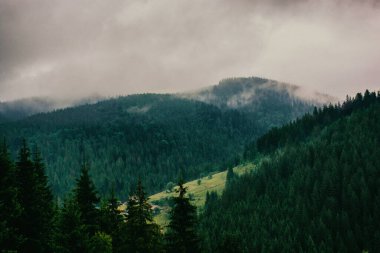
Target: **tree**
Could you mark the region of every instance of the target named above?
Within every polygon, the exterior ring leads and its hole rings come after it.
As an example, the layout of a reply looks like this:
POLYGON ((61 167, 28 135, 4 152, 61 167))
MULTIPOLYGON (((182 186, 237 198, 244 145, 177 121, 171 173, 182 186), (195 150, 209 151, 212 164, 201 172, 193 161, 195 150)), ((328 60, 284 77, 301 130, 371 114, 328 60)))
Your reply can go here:
POLYGON ((21 210, 22 210, 18 225, 20 233, 25 239, 21 245, 21 252, 51 252, 51 230, 53 215, 53 208, 52 195, 48 186, 47 177, 45 176, 44 167, 38 149, 34 152, 32 161, 30 151, 25 140, 24 139, 19 152, 18 160, 16 164, 16 173, 18 185, 21 210))
POLYGON ((227 183, 231 182, 235 176, 234 172, 232 167, 228 167, 226 179, 227 183))
POLYGON ((74 195, 80 211, 81 217, 88 232, 90 236, 93 236, 98 229, 98 210, 96 209, 96 205, 99 201, 95 187, 89 175, 88 168, 85 162, 82 167, 80 176, 77 182, 76 187, 74 190, 74 195))
POLYGON ((22 238, 19 234, 17 227, 17 221, 21 213, 21 208, 18 199, 18 192, 15 179, 15 173, 14 166, 11 160, 6 143, 4 142, 0 147, 0 249, 6 250, 17 250, 22 238))
POLYGON ((89 245, 89 252, 92 253, 112 253, 112 240, 111 236, 105 233, 99 232, 97 232, 91 239, 89 245))
POLYGON ((153 222, 152 210, 145 193, 140 179, 139 178, 136 191, 134 195, 130 196, 128 201, 127 208, 127 215, 125 229, 125 235, 126 239, 125 244, 127 252, 139 252, 141 253, 160 252, 161 244, 159 227, 153 222))
POLYGON ((213 191, 209 192, 207 190, 203 215, 205 215, 205 216, 211 213, 218 205, 217 200, 218 202, 218 197, 217 192, 213 191))
POLYGON ((168 231, 166 235, 167 248, 167 252, 192 253, 199 252, 199 240, 196 231, 196 222, 197 220, 196 207, 191 204, 189 198, 185 197, 186 189, 183 185, 183 180, 181 179, 178 184, 178 193, 179 193, 178 197, 174 197, 174 206, 171 212, 170 221, 168 227, 168 231))
POLYGON ((124 220, 120 210, 118 208, 118 202, 115 196, 114 190, 112 190, 110 196, 102 205, 100 212, 101 212, 100 223, 100 229, 107 235, 111 236, 111 240, 113 252, 118 252, 122 241, 122 235, 121 230, 124 223, 124 220))
POLYGON ((166 186, 166 191, 168 192, 172 192, 175 185, 173 182, 168 182, 166 186))
POLYGON ((74 196, 70 196, 64 200, 64 204, 58 215, 57 230, 55 236, 56 252, 61 253, 83 253, 87 252, 88 248, 88 242, 89 238, 86 226, 81 218, 81 213, 79 209, 78 210, 78 205, 74 196))
POLYGON ((45 173, 45 167, 38 147, 35 147, 33 154, 33 158, 32 162, 34 167, 36 178, 36 191, 38 195, 35 204, 40 213, 41 223, 39 229, 40 236, 40 240, 45 244, 44 252, 51 252, 52 244, 52 226, 54 215, 53 195, 49 186, 48 179, 45 173))

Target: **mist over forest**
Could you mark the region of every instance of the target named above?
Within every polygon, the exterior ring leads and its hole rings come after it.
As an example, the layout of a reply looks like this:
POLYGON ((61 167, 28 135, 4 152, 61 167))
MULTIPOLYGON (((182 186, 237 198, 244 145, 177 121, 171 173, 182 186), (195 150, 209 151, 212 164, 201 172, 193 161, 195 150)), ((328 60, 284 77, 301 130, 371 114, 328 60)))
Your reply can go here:
POLYGON ((380 0, 286 0, 191 0, 111 0, 107 1, 95 0, 0 0, 0 253, 230 253, 273 252, 380 253, 380 106, 380 32, 380 0))

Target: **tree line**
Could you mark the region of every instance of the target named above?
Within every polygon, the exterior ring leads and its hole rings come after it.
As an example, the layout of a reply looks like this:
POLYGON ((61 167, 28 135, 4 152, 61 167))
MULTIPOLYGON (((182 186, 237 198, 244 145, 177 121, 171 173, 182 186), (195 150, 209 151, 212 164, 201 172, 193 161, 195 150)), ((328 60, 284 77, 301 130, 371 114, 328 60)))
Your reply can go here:
POLYGON ((45 172, 45 167, 39 151, 36 147, 31 151, 24 139, 15 162, 12 160, 5 142, 1 145, 0 152, 0 252, 76 253, 138 252, 142 253, 157 252, 176 252, 187 253, 200 251, 196 227, 197 221, 197 215, 196 208, 189 202, 182 179, 178 183, 178 196, 173 198, 174 204, 166 232, 154 222, 151 206, 140 178, 135 189, 129 196, 125 213, 120 212, 118 201, 113 190, 109 193, 108 197, 103 199, 99 198, 93 182, 89 174, 89 166, 83 162, 80 174, 76 181, 75 186, 61 204, 54 200, 45 172))

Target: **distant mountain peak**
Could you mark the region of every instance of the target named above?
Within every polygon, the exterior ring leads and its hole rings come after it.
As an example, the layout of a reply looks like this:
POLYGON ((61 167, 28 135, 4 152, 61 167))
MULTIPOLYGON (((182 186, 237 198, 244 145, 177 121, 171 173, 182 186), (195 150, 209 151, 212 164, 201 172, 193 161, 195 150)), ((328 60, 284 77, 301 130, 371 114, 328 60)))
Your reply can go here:
POLYGON ((279 96, 278 99, 288 98, 298 100, 319 106, 325 104, 337 102, 337 99, 328 95, 313 91, 306 88, 286 83, 264 78, 256 77, 244 77, 240 78, 227 78, 222 80, 216 85, 193 92, 181 94, 179 96, 188 98, 216 105, 222 108, 226 108, 237 109, 251 106, 251 107, 260 102, 264 95, 268 95, 268 93, 273 93, 274 96, 279 96))

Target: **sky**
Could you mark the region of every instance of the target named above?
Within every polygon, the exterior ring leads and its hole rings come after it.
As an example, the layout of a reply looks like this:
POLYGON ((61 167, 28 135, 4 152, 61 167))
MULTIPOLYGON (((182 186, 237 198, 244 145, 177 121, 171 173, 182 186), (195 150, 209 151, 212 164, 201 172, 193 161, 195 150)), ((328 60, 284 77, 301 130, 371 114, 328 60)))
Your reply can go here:
POLYGON ((380 91, 380 0, 374 0, 222 0, 22 0, 0 0, 0 101, 39 96, 76 99, 91 95, 112 96, 151 92, 179 92, 194 90, 216 84, 223 78, 256 76, 286 82, 341 98, 367 89, 380 91))

